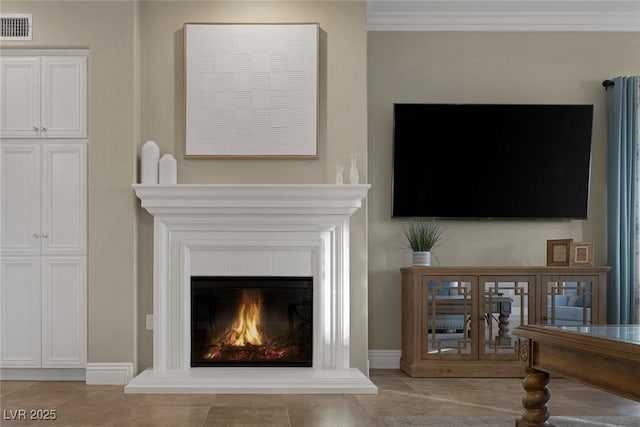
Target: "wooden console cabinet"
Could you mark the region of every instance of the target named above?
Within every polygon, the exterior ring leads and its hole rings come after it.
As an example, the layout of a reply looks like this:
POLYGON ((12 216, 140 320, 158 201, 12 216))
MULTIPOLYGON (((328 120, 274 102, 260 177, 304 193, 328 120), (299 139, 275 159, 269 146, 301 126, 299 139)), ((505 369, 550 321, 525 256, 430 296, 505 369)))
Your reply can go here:
POLYGON ((400 364, 401 370, 413 377, 519 377, 523 376, 518 338, 511 336, 511 329, 518 325, 533 324, 580 325, 606 324, 606 274, 611 267, 409 267, 401 269, 402 277, 402 354, 400 364))

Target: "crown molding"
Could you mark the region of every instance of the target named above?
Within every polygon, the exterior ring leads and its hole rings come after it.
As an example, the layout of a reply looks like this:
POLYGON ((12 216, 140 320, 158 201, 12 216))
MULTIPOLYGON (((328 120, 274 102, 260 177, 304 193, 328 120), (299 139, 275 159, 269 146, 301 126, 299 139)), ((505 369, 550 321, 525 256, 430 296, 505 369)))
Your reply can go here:
POLYGON ((415 0, 367 0, 368 31, 589 31, 640 32, 640 0, 597 0, 593 1, 575 0, 548 1, 544 0, 415 0))

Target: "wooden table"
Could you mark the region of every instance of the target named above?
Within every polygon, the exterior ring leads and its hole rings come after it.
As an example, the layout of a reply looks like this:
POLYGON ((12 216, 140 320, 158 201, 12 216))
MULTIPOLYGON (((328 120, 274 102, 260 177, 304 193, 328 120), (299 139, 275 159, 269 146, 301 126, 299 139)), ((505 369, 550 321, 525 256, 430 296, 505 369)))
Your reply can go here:
POLYGON ((640 325, 599 325, 577 326, 537 325, 521 325, 513 329, 513 335, 523 338, 520 343, 520 359, 526 364, 527 377, 522 381, 526 393, 522 401, 525 410, 521 418, 516 421, 516 427, 553 426, 548 422, 549 410, 546 404, 550 397, 550 392, 546 386, 549 381, 549 374, 556 375, 607 391, 631 399, 640 401, 640 325))

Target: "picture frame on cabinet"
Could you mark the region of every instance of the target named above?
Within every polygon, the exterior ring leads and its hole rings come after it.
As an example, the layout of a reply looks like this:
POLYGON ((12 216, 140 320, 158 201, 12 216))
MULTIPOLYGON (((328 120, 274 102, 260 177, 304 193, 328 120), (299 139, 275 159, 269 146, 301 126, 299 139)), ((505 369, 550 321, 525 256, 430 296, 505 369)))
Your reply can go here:
POLYGON ((571 244, 570 251, 570 266, 594 266, 594 242, 592 241, 590 242, 576 242, 571 244))
POLYGON ((318 129, 319 23, 286 24, 202 23, 185 23, 184 28, 185 50, 185 105, 186 115, 185 138, 185 158, 239 158, 318 159, 318 129))
POLYGON ((570 256, 571 246, 573 242, 573 239, 554 239, 552 240, 547 240, 547 266, 570 266, 570 256))

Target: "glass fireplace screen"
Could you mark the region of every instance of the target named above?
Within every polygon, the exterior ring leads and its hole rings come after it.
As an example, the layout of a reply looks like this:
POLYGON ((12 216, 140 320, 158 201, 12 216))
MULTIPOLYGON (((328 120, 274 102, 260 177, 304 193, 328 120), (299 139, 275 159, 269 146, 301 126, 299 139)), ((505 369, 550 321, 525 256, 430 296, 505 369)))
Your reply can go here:
POLYGON ((191 367, 216 366, 275 366, 312 367, 313 317, 313 281, 311 277, 199 277, 191 277, 191 367))

